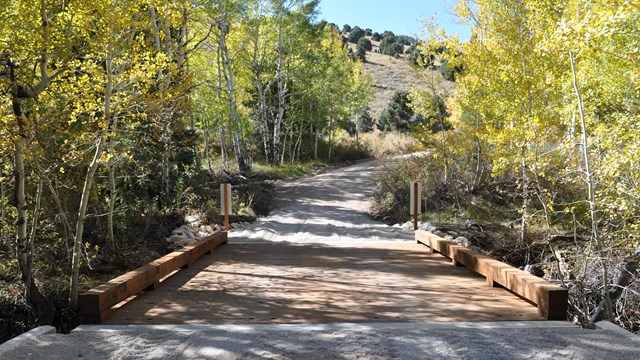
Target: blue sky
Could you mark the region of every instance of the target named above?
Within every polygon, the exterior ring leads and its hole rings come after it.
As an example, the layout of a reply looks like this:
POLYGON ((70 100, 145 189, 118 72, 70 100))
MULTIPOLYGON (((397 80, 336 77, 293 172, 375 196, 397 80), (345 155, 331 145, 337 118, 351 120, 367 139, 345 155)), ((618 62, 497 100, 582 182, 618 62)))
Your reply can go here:
POLYGON ((321 0, 319 20, 325 19, 326 21, 336 23, 341 29, 344 24, 348 24, 352 27, 356 25, 364 29, 368 28, 381 33, 386 30, 392 31, 397 35, 409 35, 413 36, 417 34, 421 18, 435 15, 440 25, 450 34, 459 33, 461 40, 469 39, 469 29, 456 23, 453 7, 457 1, 453 0, 321 0))

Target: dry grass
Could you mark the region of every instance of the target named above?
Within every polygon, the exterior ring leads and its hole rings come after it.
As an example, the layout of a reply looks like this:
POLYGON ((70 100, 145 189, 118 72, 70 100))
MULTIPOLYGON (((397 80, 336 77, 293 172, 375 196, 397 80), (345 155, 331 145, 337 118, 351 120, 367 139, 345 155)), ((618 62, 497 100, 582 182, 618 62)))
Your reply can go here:
POLYGON ((373 132, 367 133, 360 135, 360 141, 370 152, 372 157, 379 159, 388 156, 407 154, 416 151, 419 145, 413 138, 405 134, 392 132, 393 133, 383 133, 377 131, 373 132))

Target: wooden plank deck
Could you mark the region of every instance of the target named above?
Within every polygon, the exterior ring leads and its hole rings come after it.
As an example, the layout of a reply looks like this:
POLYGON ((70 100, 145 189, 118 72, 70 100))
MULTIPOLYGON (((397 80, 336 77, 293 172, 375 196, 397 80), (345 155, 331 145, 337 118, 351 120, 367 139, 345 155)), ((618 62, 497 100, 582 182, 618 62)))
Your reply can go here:
POLYGON ((440 254, 430 254, 424 246, 410 242, 379 242, 375 243, 313 244, 231 244, 221 247, 212 254, 167 279, 154 290, 145 292, 114 311, 107 324, 151 324, 289 323, 374 322, 472 321, 518 320, 543 320, 535 306, 503 289, 488 287, 484 278, 462 267, 456 267, 440 254))

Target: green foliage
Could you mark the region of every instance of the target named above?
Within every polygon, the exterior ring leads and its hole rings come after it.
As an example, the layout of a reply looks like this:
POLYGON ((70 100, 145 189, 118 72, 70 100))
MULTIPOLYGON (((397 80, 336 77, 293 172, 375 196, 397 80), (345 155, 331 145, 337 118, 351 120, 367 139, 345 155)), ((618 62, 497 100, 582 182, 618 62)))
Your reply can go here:
POLYGON ((380 43, 380 52, 387 55, 393 56, 404 53, 404 39, 397 37, 391 33, 391 34, 384 36, 380 43))
POLYGON ((382 35, 377 32, 375 32, 371 35, 371 39, 374 41, 381 41, 382 39, 382 35))
POLYGON ((403 44, 403 45, 410 46, 416 44, 416 40, 413 38, 409 36, 405 35, 401 35, 397 37, 397 42, 399 42, 403 44))
POLYGON ((362 46, 366 51, 372 51, 372 42, 368 39, 364 37, 363 37, 359 39, 357 43, 358 48, 362 46))
POLYGON ((356 52, 355 54, 356 58, 363 62, 367 61, 366 60, 366 49, 363 43, 359 43, 357 46, 356 52))
POLYGON ((348 41, 352 43, 357 44, 359 40, 365 36, 365 32, 360 27, 356 26, 349 33, 348 41))
POLYGON ((434 54, 430 52, 425 52, 424 46, 418 46, 418 44, 414 44, 406 50, 409 55, 408 60, 410 64, 415 66, 419 66, 423 68, 432 69, 436 66, 434 64, 435 56, 434 54))
POLYGON ((448 119, 450 115, 446 107, 445 99, 438 94, 431 93, 423 91, 417 92, 413 91, 409 96, 411 100, 411 106, 417 114, 421 116, 421 124, 425 125, 433 133, 452 129, 448 119))
MULTIPOLYGON (((369 155, 350 138, 326 140, 338 132, 336 120, 360 113, 370 99, 371 79, 361 73, 361 63, 350 61, 336 25, 324 22, 314 24, 317 1, 250 1, 224 0, 217 2, 172 1, 112 2, 4 1, 0 18, 0 138, 0 267, 1 282, 9 278, 20 281, 18 262, 14 254, 17 212, 13 199, 17 186, 13 176, 17 144, 24 143, 26 217, 30 228, 36 213, 40 216, 34 231, 33 274, 38 284, 51 275, 62 284, 68 284, 70 244, 76 233, 85 256, 79 271, 88 271, 86 261, 101 261, 123 249, 143 247, 160 255, 167 249, 164 239, 179 222, 175 211, 207 202, 204 195, 195 191, 196 180, 210 185, 214 172, 233 171, 227 154, 240 154, 250 161, 259 160, 268 149, 272 151, 270 161, 292 165, 283 166, 283 173, 298 174, 309 170, 296 162, 314 158, 315 134, 320 137, 319 159, 328 158, 328 148, 334 147, 334 159, 360 158, 369 155), (82 198, 87 205, 87 219, 77 217, 82 198), (35 208, 40 179, 43 187, 39 210, 35 208), (76 232, 76 224, 82 224, 85 230, 76 232), (24 116, 17 116, 16 109, 24 110, 24 116), (87 171, 94 165, 95 175, 87 171), (113 228, 107 219, 112 214, 113 228)), ((256 198, 239 199, 248 209, 256 198)), ((57 284, 61 292, 68 286, 57 284)))
MULTIPOLYGON (((552 278, 562 279, 571 291, 571 315, 584 325, 590 325, 595 307, 605 296, 601 290, 613 284, 605 279, 606 267, 619 268, 623 259, 633 252, 640 240, 640 227, 636 213, 640 203, 640 173, 637 166, 638 138, 640 72, 635 61, 639 39, 636 29, 640 23, 638 3, 624 1, 591 1, 573 0, 561 2, 498 0, 462 1, 455 8, 463 20, 473 25, 471 39, 463 44, 455 37, 449 37, 432 23, 424 24, 430 38, 416 47, 424 54, 437 54, 443 77, 457 81, 455 96, 447 102, 451 115, 447 120, 449 130, 424 128, 419 134, 422 143, 433 152, 430 171, 442 173, 445 185, 441 188, 457 205, 469 198, 475 207, 480 193, 488 203, 509 207, 513 211, 504 216, 520 217, 518 224, 526 224, 521 233, 529 235, 529 224, 542 234, 535 241, 561 234, 574 234, 577 239, 569 244, 550 244, 557 254, 551 261, 566 261, 566 269, 550 271, 552 278), (587 188, 594 193, 594 213, 589 212, 587 188), (588 239, 599 239, 604 244, 600 250, 594 248, 588 239), (578 105, 584 106, 584 130, 578 105), (591 178, 584 176, 587 165, 591 170, 591 178)), ((638 327, 639 321, 626 310, 630 304, 640 304, 640 298, 633 294, 638 285, 627 283, 624 301, 614 302, 612 317, 628 328, 638 327)), ((430 84, 431 90, 425 93, 413 92, 412 105, 422 115, 442 113, 440 100, 433 98, 438 84, 430 84)), ((520 239, 529 246, 533 240, 525 237, 520 239)))
POLYGON ((348 33, 352 31, 352 29, 350 25, 346 24, 345 24, 342 29, 342 33, 348 33))
POLYGON ((354 134, 356 130, 361 133, 366 133, 374 131, 375 122, 373 118, 365 108, 361 113, 357 115, 356 121, 354 125, 355 125, 350 133, 354 134))
POLYGON ((414 111, 411 105, 411 100, 408 92, 404 91, 397 91, 381 115, 379 120, 378 127, 381 131, 408 131, 412 126, 420 124, 426 121, 423 117, 414 111))
POLYGON ((460 74, 462 71, 462 67, 460 66, 452 66, 450 65, 448 60, 444 59, 442 59, 439 68, 440 73, 445 80, 451 81, 455 81, 456 77, 456 74, 460 74))

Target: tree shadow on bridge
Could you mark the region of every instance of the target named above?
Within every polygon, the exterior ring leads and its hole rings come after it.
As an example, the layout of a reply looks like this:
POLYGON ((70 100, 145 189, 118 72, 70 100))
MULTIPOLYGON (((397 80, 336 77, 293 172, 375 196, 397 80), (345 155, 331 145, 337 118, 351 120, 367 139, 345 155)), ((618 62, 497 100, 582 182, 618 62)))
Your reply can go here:
POLYGON ((189 269, 180 272, 163 282, 159 288, 141 295, 121 308, 108 323, 115 324, 244 323, 327 323, 336 322, 459 321, 540 319, 534 307, 504 290, 488 287, 483 278, 451 264, 440 255, 427 253, 414 243, 376 243, 363 247, 359 246, 310 244, 234 244, 222 247, 211 256, 204 258, 189 269))

